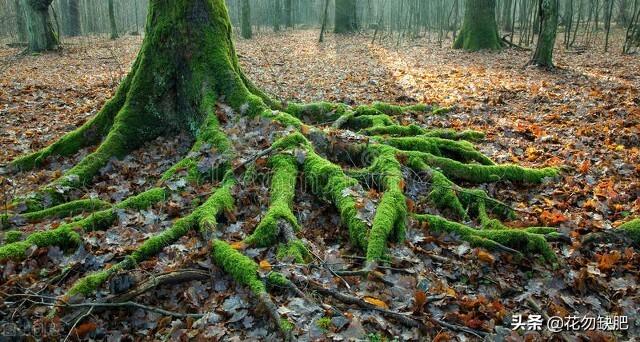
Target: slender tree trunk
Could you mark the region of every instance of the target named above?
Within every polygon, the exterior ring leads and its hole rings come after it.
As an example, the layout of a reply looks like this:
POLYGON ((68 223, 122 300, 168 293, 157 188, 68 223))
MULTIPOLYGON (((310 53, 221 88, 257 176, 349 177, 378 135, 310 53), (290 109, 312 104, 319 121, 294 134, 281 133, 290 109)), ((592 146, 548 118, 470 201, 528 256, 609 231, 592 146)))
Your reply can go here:
POLYGON ((292 9, 293 11, 292 4, 292 0, 284 0, 284 19, 285 27, 288 28, 293 28, 293 22, 292 9))
POLYGON ((540 25, 538 40, 534 54, 529 64, 543 67, 552 68, 553 66, 553 53, 556 37, 558 22, 558 0, 538 0, 538 9, 540 25))
POLYGON ((281 19, 282 6, 281 5, 281 0, 272 0, 273 2, 273 28, 275 32, 276 32, 280 31, 281 19))
POLYGON ((609 40, 611 24, 614 0, 608 0, 608 2, 607 6, 608 6, 607 10, 605 14, 606 15, 605 22, 605 28, 606 32, 605 37, 605 44, 604 51, 607 52, 608 50, 609 44, 609 40))
POLYGON ((67 11, 68 9, 67 16, 68 30, 67 34, 70 36, 77 36, 81 34, 80 18, 79 7, 79 0, 68 0, 67 5, 67 11))
POLYGON ((21 0, 14 0, 15 7, 16 19, 18 38, 19 42, 25 42, 28 40, 27 33, 27 28, 25 22, 25 14, 23 5, 21 0))
POLYGON ((505 0, 503 5, 502 8, 502 26, 504 31, 511 31, 512 26, 511 11, 512 13, 513 0, 505 0))
POLYGON ((110 30, 110 39, 114 40, 118 38, 118 34, 115 15, 114 4, 114 0, 108 0, 108 10, 109 14, 110 30))
POLYGON ((241 9, 241 34, 243 38, 247 39, 251 39, 253 35, 251 21, 251 9, 249 0, 242 0, 241 9))
POLYGON ((25 11, 29 45, 29 49, 32 51, 45 51, 57 49, 59 42, 49 15, 49 7, 53 0, 44 0, 38 1, 26 0, 22 0, 25 11))
POLYGON ((465 0, 465 14, 462 27, 459 35, 455 41, 453 47, 457 49, 464 49, 468 51, 475 51, 484 49, 497 50, 501 48, 501 42, 498 31, 495 15, 495 11, 496 5, 495 0, 465 0))
POLYGON ((328 17, 328 14, 329 0, 325 0, 324 5, 324 10, 322 20, 321 30, 319 38, 319 42, 322 43, 324 40, 324 34, 325 34, 328 17))
POLYGON ((334 33, 352 33, 357 31, 359 27, 357 15, 357 4, 355 0, 335 0, 335 14, 334 33))

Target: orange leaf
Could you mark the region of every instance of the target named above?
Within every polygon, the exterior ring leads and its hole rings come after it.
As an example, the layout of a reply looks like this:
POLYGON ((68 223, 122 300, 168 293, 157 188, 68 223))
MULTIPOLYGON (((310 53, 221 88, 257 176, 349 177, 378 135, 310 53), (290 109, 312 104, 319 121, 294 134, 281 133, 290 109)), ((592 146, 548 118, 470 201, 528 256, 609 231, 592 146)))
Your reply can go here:
POLYGON ((557 211, 553 212, 553 213, 545 210, 540 214, 540 218, 545 225, 553 226, 563 222, 567 221, 567 217, 565 216, 561 213, 557 211))
POLYGON ((259 264, 260 268, 267 271, 271 271, 272 269, 272 265, 266 260, 261 260, 259 264))
POLYGON ((422 311, 423 307, 426 302, 427 298, 426 293, 423 291, 417 290, 419 291, 415 291, 414 296, 414 312, 419 313, 422 311))
POLYGON ((446 342, 451 341, 451 336, 446 332, 445 331, 441 331, 434 337, 433 342, 446 342))
POLYGON ((70 336, 76 336, 80 338, 84 337, 88 334, 97 329, 97 324, 93 322, 88 322, 81 324, 76 327, 71 331, 70 336))
POLYGON ((240 241, 239 242, 235 242, 230 245, 233 249, 238 250, 244 250, 246 248, 246 244, 244 242, 240 241))
POLYGON ((584 174, 588 172, 591 166, 591 164, 590 160, 586 159, 580 164, 579 171, 584 174))
POLYGON ((614 251, 601 255, 598 264, 598 268, 602 271, 604 271, 611 270, 615 265, 621 258, 621 254, 618 250, 614 250, 614 251))
POLYGON ((376 306, 380 308, 388 309, 388 305, 383 301, 379 299, 372 297, 368 296, 364 296, 364 301, 368 303, 376 306))
POLYGON ((491 264, 495 261, 495 258, 491 254, 487 252, 482 250, 478 250, 477 255, 478 259, 484 262, 491 264))

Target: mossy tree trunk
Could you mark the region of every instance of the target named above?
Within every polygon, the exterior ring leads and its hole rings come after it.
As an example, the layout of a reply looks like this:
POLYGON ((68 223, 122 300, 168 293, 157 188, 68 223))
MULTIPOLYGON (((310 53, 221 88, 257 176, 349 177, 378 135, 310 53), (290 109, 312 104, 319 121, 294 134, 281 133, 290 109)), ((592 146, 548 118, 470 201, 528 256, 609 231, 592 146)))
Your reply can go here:
POLYGON ((495 17, 496 13, 496 0, 465 0, 465 13, 461 30, 454 43, 453 48, 458 49, 463 49, 469 51, 476 51, 485 49, 492 50, 499 50, 502 46, 495 17))
POLYGON ((23 5, 21 0, 14 0, 16 17, 16 20, 18 39, 19 42, 27 42, 28 39, 27 34, 27 30, 25 22, 25 14, 23 5))
MULTIPOLYGON (((435 233, 450 232, 475 246, 521 254, 538 254, 548 261, 555 261, 555 255, 546 241, 559 237, 555 229, 542 227, 515 229, 504 226, 497 218, 513 218, 514 210, 491 198, 483 190, 462 188, 453 181, 475 184, 502 180, 535 184, 558 173, 556 168, 531 169, 512 165, 498 165, 477 150, 471 142, 483 138, 483 133, 400 125, 398 116, 422 114, 434 115, 445 113, 446 109, 424 105, 400 106, 382 103, 353 107, 337 103, 283 104, 272 100, 249 81, 240 68, 232 39, 232 28, 224 0, 151 0, 143 44, 131 70, 114 95, 92 119, 46 148, 14 160, 9 167, 12 171, 28 170, 43 164, 50 155, 73 155, 85 146, 99 146, 55 181, 34 193, 16 200, 14 208, 27 208, 19 215, 31 222, 52 216, 63 217, 83 212, 94 212, 85 218, 32 234, 23 239, 0 246, 0 260, 25 258, 32 247, 73 246, 83 243, 82 232, 108 229, 117 219, 119 210, 143 210, 176 194, 175 181, 213 184, 211 194, 206 200, 161 232, 144 241, 118 263, 106 269, 84 276, 66 291, 66 295, 91 295, 116 273, 134 268, 193 230, 210 244, 213 262, 238 282, 248 287, 283 333, 289 334, 292 324, 280 318, 276 307, 270 299, 265 283, 283 287, 290 283, 283 275, 273 271, 264 279, 260 278, 258 263, 241 253, 242 246, 278 247, 278 256, 305 263, 309 258, 307 246, 297 236, 303 228, 293 212, 297 183, 304 180, 312 195, 333 205, 353 246, 362 250, 367 258, 362 274, 369 274, 385 259, 389 242, 403 242, 407 225, 411 223, 435 233), (90 184, 94 176, 114 157, 121 158, 159 136, 171 136, 186 131, 195 139, 190 153, 164 173, 155 187, 115 204, 94 200, 73 200, 74 191, 90 184), (235 191, 242 181, 246 163, 252 163, 259 158, 269 159, 263 164, 271 173, 270 203, 251 235, 233 246, 217 238, 218 216, 234 212, 235 191), (421 215, 410 212, 404 186, 415 176, 421 183, 429 184, 428 203, 438 215, 421 215), (263 142, 253 137, 233 143, 226 135, 238 133, 238 126, 254 125, 263 142), (373 218, 361 211, 370 191, 381 195, 373 218), (361 161, 357 167, 350 166, 353 160, 361 161)), ((0 216, 0 225, 10 225, 7 214, 0 216)))
POLYGON ((334 33, 352 33, 357 31, 359 27, 357 15, 357 5, 356 0, 335 0, 335 10, 334 33))
POLYGON ((249 0, 242 0, 241 9, 241 36, 246 39, 251 39, 253 35, 251 21, 251 9, 249 0))
POLYGON ((532 58, 529 63, 531 65, 535 65, 548 68, 553 68, 553 54, 556 38, 558 23, 558 0, 538 0, 540 28, 536 48, 532 58))
POLYGON ((281 0, 272 0, 273 2, 273 26, 274 32, 279 32, 280 30, 282 18, 282 11, 281 0))
POLYGON ((118 38, 118 33, 115 15, 114 0, 108 0, 108 11, 109 15, 110 31, 110 39, 114 40, 118 38))
POLYGON ((57 49, 59 42, 49 15, 49 7, 53 0, 22 0, 25 14, 29 47, 30 51, 38 52, 43 51, 48 51, 57 49))

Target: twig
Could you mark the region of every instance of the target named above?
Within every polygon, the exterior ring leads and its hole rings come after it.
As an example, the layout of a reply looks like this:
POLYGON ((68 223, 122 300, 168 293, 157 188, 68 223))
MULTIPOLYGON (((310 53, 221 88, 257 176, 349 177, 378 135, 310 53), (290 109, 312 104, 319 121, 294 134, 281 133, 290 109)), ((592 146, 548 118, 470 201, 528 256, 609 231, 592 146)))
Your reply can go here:
POLYGON ((66 342, 69 338, 76 327, 80 321, 89 316, 92 312, 94 308, 92 305, 88 311, 77 319, 70 329, 64 340, 64 342, 66 342))
POLYGON ((155 307, 144 305, 136 302, 130 301, 124 302, 110 303, 102 302, 90 302, 70 304, 71 303, 53 304, 53 305, 58 307, 79 308, 87 307, 106 308, 113 308, 132 307, 142 309, 148 311, 155 312, 166 316, 170 316, 178 318, 186 318, 190 317, 195 318, 200 318, 204 316, 203 314, 185 314, 167 310, 155 307))
POLYGON ((347 281, 329 266, 327 265, 326 261, 322 259, 312 251, 309 249, 310 254, 316 258, 324 268, 325 268, 333 275, 342 281, 346 288, 351 292, 351 288, 347 281))

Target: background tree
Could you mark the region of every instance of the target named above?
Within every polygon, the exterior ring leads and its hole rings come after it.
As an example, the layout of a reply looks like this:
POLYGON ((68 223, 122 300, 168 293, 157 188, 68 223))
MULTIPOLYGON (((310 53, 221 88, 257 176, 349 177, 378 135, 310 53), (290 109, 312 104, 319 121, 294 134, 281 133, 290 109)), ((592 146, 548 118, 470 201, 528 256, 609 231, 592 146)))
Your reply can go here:
POLYGON ((292 0, 284 0, 284 23, 286 28, 293 28, 293 13, 292 0))
POLYGON ((465 14, 460 32, 454 43, 453 47, 457 49, 463 49, 469 51, 475 51, 484 49, 497 50, 502 47, 501 40, 499 36, 495 15, 496 7, 495 0, 465 0, 465 14))
POLYGON ((72 36, 77 36, 81 34, 80 16, 79 7, 79 0, 67 0, 67 16, 65 21, 67 24, 67 35, 72 36))
POLYGON ((335 0, 335 8, 334 33, 349 33, 356 32, 359 28, 357 13, 357 4, 356 0, 335 0))
POLYGON ((40 51, 44 51, 57 49, 59 42, 58 38, 54 30, 49 14, 49 7, 53 0, 23 0, 23 7, 25 11, 26 24, 28 33, 29 50, 37 52, 40 51))
POLYGON ((252 29, 251 18, 251 8, 249 0, 242 0, 241 15, 241 34, 243 38, 247 39, 251 39, 253 35, 252 29))
POLYGON ((27 30, 25 22, 25 14, 23 5, 22 0, 14 0, 15 12, 16 18, 16 22, 18 37, 18 42, 26 42, 28 39, 27 34, 27 30))
POLYGON ((280 31, 282 12, 281 0, 273 0, 273 28, 275 32, 276 32, 280 31))
POLYGON ((114 0, 108 0, 109 24, 110 22, 110 39, 117 39, 118 37, 118 33, 115 14, 114 4, 114 0))
POLYGON ((549 68, 553 68, 553 52, 556 38, 558 23, 558 0, 538 0, 539 24, 540 22, 538 39, 535 51, 529 64, 549 68))

